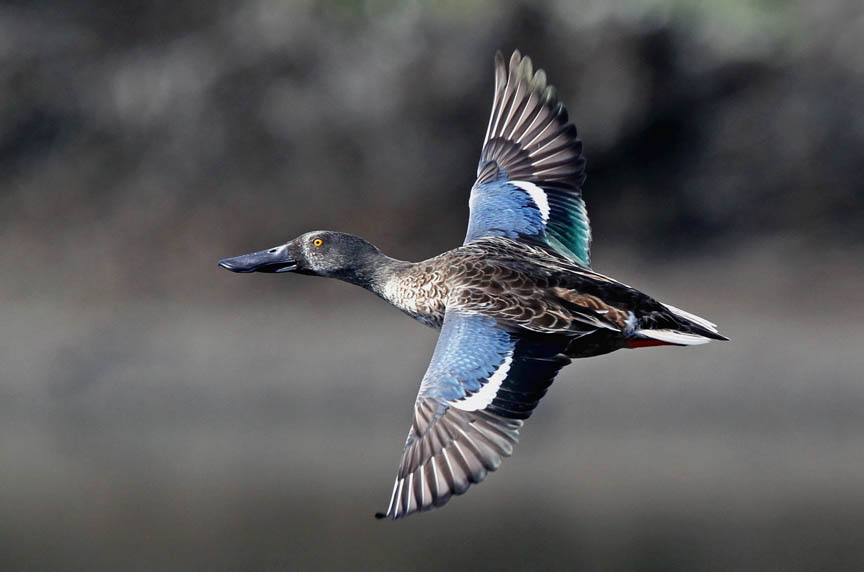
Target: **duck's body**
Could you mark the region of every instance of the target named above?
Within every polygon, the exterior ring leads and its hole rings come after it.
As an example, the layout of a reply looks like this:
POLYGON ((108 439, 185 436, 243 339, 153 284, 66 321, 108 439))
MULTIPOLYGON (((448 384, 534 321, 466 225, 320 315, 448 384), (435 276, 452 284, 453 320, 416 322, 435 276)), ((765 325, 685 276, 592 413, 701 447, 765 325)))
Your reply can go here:
POLYGON ((360 237, 328 231, 309 232, 279 247, 221 261, 219 265, 236 272, 294 272, 335 278, 366 288, 415 319, 441 331, 431 362, 422 380, 409 433, 386 516, 394 519, 441 505, 480 481, 511 452, 523 420, 529 417, 560 369, 574 358, 589 357, 621 349, 663 345, 697 345, 724 338, 710 322, 666 304, 590 269, 590 227, 580 189, 585 179, 581 143, 541 69, 534 74, 530 61, 515 51, 508 72, 499 53, 496 62, 496 89, 493 109, 469 203, 472 212, 464 245, 417 264, 391 259, 360 237))
POLYGON ((711 325, 679 310, 661 303, 639 291, 584 267, 546 247, 500 237, 491 237, 476 240, 424 261, 413 263, 385 259, 374 279, 359 283, 414 319, 437 330, 441 328, 448 307, 493 318, 502 327, 569 339, 570 345, 565 353, 571 357, 585 357, 622 348, 652 345, 692 345, 722 338, 711 325), (588 349, 600 337, 602 333, 604 348, 588 349), (669 342, 673 332, 679 336, 680 340, 669 342))

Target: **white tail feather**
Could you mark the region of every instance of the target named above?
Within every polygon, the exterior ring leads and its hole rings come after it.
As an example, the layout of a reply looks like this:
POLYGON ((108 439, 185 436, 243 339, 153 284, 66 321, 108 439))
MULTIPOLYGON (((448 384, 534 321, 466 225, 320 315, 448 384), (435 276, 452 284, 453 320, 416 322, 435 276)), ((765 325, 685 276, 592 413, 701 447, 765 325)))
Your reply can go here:
POLYGON ((685 319, 701 326, 707 329, 713 333, 718 333, 717 325, 705 319, 668 304, 664 304, 671 312, 685 319))
POLYGON ((709 343, 712 339, 695 334, 685 333, 673 330, 665 329, 658 329, 654 330, 649 329, 645 330, 637 330, 637 333, 641 336, 676 345, 681 345, 685 346, 698 345, 709 343))

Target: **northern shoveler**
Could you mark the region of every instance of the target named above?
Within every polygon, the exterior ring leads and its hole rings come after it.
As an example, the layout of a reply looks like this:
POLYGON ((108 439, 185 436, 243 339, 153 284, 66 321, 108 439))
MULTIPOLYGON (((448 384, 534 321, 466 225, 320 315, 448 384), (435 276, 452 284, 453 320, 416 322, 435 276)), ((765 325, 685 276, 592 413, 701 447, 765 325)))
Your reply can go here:
POLYGON ((524 419, 529 417, 561 368, 574 358, 591 357, 620 349, 665 345, 688 346, 726 339, 709 321, 659 301, 590 269, 590 226, 581 192, 585 177, 585 162, 576 130, 542 70, 533 71, 531 61, 515 51, 508 67, 499 51, 495 60, 495 96, 474 185, 469 198, 470 219, 464 245, 417 264, 390 258, 360 237, 329 231, 308 232, 278 247, 219 261, 220 266, 235 272, 291 272, 335 278, 364 287, 419 321, 441 331, 415 403, 413 419, 387 510, 375 516, 395 519, 440 506, 482 480, 511 453, 524 419))

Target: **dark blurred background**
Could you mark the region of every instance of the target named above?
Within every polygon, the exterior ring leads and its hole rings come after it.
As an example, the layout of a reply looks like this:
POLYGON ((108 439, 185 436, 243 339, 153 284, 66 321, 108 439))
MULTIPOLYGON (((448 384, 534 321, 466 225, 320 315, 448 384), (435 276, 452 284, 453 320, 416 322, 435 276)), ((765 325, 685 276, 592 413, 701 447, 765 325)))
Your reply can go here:
POLYGON ((49 0, 0 4, 0 568, 7 570, 191 570, 439 569, 609 570, 864 570, 864 188, 864 5, 859 0, 682 2, 678 1, 534 0, 520 3, 254 0, 250 2, 49 0), (217 259, 272 246, 312 229, 331 228, 364 235, 394 257, 419 260, 460 244, 467 220, 467 200, 491 103, 494 50, 528 53, 555 84, 585 142, 589 173, 585 194, 595 228, 594 268, 716 322, 734 341, 688 350, 652 349, 581 360, 563 372, 502 470, 444 509, 391 524, 371 518, 386 506, 417 388, 437 336, 364 292, 344 284, 296 276, 234 275, 217 268, 217 259))

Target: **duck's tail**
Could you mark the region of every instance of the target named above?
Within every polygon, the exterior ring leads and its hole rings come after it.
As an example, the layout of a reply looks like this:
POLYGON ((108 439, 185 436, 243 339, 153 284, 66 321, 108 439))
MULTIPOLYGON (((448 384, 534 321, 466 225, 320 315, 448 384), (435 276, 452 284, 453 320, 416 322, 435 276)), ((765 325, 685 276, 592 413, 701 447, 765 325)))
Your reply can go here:
POLYGON ((703 318, 670 305, 662 304, 668 311, 665 316, 652 315, 638 320, 633 316, 632 333, 626 337, 626 347, 633 348, 667 345, 688 346, 705 344, 713 340, 728 340, 729 338, 720 334, 715 324, 703 318))

